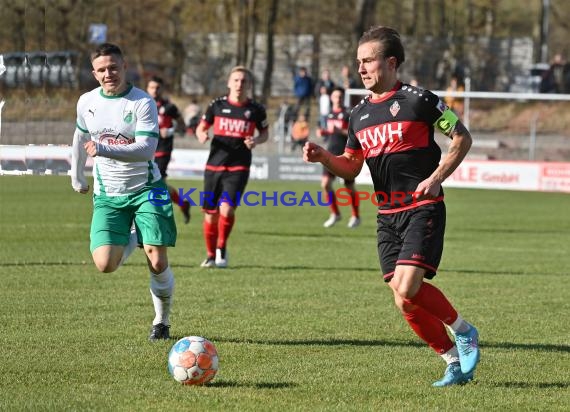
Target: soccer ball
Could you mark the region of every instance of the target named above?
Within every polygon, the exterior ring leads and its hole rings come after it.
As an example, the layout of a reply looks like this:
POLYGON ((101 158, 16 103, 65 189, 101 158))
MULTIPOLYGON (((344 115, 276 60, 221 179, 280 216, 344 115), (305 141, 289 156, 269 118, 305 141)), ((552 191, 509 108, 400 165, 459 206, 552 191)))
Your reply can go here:
POLYGON ((217 351, 213 343, 203 337, 193 336, 189 336, 181 339, 175 343, 169 353, 168 362, 168 368, 170 373, 175 380, 186 385, 200 385, 211 381, 217 373, 219 361, 217 351))

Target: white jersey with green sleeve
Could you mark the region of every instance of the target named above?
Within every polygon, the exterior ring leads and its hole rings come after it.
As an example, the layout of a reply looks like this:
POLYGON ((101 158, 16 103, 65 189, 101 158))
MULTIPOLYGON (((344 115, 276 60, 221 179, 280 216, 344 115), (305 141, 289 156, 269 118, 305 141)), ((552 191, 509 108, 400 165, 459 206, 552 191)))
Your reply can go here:
POLYGON ((148 185, 161 179, 161 174, 153 159, 159 136, 157 107, 153 99, 142 90, 129 85, 125 92, 116 96, 105 96, 100 87, 82 95, 79 99, 77 106, 76 141, 93 140, 96 144, 98 154, 94 158, 93 174, 94 178, 94 191, 95 195, 120 196, 134 193, 148 185))

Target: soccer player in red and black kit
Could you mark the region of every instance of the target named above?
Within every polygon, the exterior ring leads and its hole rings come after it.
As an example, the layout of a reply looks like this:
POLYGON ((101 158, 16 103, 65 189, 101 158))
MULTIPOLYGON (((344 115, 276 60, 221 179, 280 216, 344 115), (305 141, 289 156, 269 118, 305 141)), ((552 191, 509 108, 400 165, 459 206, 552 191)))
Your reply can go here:
POLYGON ((268 140, 268 125, 265 107, 250 99, 248 94, 252 86, 253 74, 244 66, 236 66, 231 70, 228 80, 229 93, 212 101, 196 130, 196 135, 201 144, 209 140, 208 129, 213 125, 214 133, 205 172, 203 205, 204 217, 203 229, 207 252, 207 258, 202 262, 201 267, 228 267, 227 241, 235 221, 235 210, 247 184, 252 158, 252 148, 268 140), (254 136, 257 128, 258 134, 254 136))
POLYGON ((372 94, 361 101, 351 112, 347 145, 344 153, 338 157, 309 141, 304 148, 304 160, 314 162, 320 162, 337 175, 351 180, 358 175, 365 161, 370 169, 379 206, 378 217, 378 252, 384 279, 393 291, 395 303, 414 332, 442 357, 447 364, 444 376, 432 385, 445 386, 466 383, 471 380, 480 357, 477 329, 462 318, 443 293, 426 280, 435 277, 442 253, 446 215, 441 184, 459 165, 471 146, 471 136, 459 119, 437 96, 427 90, 401 83, 396 72, 406 56, 399 35, 393 28, 377 26, 364 33, 359 41, 357 61, 363 84, 372 94), (435 128, 451 138, 448 154, 441 160, 441 151, 434 139, 435 128), (454 343, 447 334, 446 326, 451 329, 455 337, 454 343))
MULTIPOLYGON (((343 105, 344 89, 336 87, 331 92, 330 97, 332 105, 331 112, 327 115, 326 124, 326 129, 317 131, 317 134, 326 138, 328 151, 335 155, 341 155, 344 151, 347 140, 349 114, 343 105)), ((336 176, 325 167, 322 174, 321 187, 327 195, 331 213, 328 219, 324 222, 323 226, 327 228, 332 226, 341 219, 341 216, 336 197, 332 185, 336 176)), ((359 209, 356 198, 354 180, 344 179, 344 184, 350 193, 351 201, 352 214, 347 226, 350 228, 355 228, 360 224, 359 209)))
MULTIPOLYGON (((163 79, 157 76, 152 76, 147 85, 147 92, 154 100, 157 106, 158 111, 159 131, 160 136, 154 159, 160 171, 162 178, 166 180, 168 167, 173 149, 174 131, 185 131, 184 121, 176 105, 163 96, 163 91, 164 83, 163 79)), ((179 205, 184 217, 184 224, 190 222, 190 203, 186 201, 181 205, 179 203, 179 195, 175 188, 168 186, 169 193, 173 203, 179 205)))

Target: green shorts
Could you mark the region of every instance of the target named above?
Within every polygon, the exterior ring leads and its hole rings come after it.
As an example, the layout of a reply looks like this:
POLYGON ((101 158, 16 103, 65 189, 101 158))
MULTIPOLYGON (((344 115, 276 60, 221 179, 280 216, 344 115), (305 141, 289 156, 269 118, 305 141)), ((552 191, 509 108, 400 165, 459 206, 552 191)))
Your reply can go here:
POLYGON ((138 238, 140 243, 148 245, 161 246, 175 246, 177 234, 172 204, 169 200, 166 204, 157 204, 148 200, 153 198, 153 190, 168 190, 165 181, 161 180, 133 194, 121 196, 114 196, 94 195, 93 200, 94 207, 90 235, 91 240, 90 247, 92 253, 98 246, 109 245, 119 245, 124 246, 128 244, 132 225, 135 223, 138 238))

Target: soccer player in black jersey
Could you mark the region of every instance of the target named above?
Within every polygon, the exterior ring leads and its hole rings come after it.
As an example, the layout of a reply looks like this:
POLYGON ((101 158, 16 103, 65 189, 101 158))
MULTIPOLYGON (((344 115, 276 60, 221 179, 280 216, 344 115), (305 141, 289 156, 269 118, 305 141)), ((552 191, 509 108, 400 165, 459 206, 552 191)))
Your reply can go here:
MULTIPOLYGON (((159 136, 157 148, 155 154, 155 162, 158 166, 163 179, 166 180, 167 174, 167 169, 170 162, 174 144, 174 135, 177 130, 183 132, 185 131, 184 120, 176 105, 163 95, 164 82, 163 79, 157 76, 152 76, 147 84, 147 92, 154 100, 157 106, 158 111, 159 129, 159 136)), ((178 192, 175 188, 168 186, 169 193, 173 203, 179 205, 184 217, 184 223, 187 224, 190 220, 190 203, 186 201, 180 204, 178 192)))
POLYGON ((257 145, 265 142, 268 138, 268 125, 265 107, 249 98, 247 93, 251 90, 253 74, 243 66, 236 66, 231 70, 228 81, 229 94, 213 100, 206 111, 196 131, 196 135, 200 142, 204 143, 209 140, 208 129, 213 126, 214 132, 209 156, 206 166, 204 182, 204 199, 203 204, 204 218, 203 229, 207 252, 207 258, 202 262, 201 267, 228 267, 228 257, 226 244, 235 220, 235 211, 248 180, 252 157, 252 149, 257 145))
POLYGON ((354 180, 366 160, 372 176, 378 206, 378 252, 384 278, 392 290, 396 304, 415 333, 442 357, 447 364, 444 376, 432 385, 445 386, 466 383, 471 380, 479 359, 478 330, 463 319, 440 290, 424 280, 435 276, 442 253, 446 215, 441 184, 453 173, 468 152, 472 141, 470 134, 458 118, 439 98, 429 91, 401 83, 398 79, 398 69, 405 58, 404 49, 398 32, 388 27, 376 26, 364 33, 359 41, 357 56, 358 68, 363 84, 372 93, 354 108, 350 115, 347 146, 343 154, 338 157, 309 141, 304 148, 304 160, 312 162, 321 162, 335 175, 354 180), (442 159, 440 149, 433 139, 435 128, 449 137, 451 141, 447 155, 442 159), (447 335, 446 326, 454 333, 455 343, 447 335))
MULTIPOLYGON (((344 89, 337 87, 331 91, 330 97, 332 105, 330 113, 326 116, 326 128, 317 130, 317 134, 326 138, 328 151, 335 155, 341 155, 344 151, 347 142, 348 124, 349 115, 343 105, 344 89)), ((333 184, 335 177, 325 166, 324 168, 321 183, 321 187, 327 195, 327 202, 331 211, 329 218, 324 222, 323 226, 327 228, 336 224, 341 218, 340 212, 335 194, 333 190, 333 184)), ((347 226, 350 228, 355 228, 360 225, 359 207, 356 198, 354 180, 345 179, 344 184, 349 193, 351 200, 350 204, 352 209, 352 214, 347 226)))

